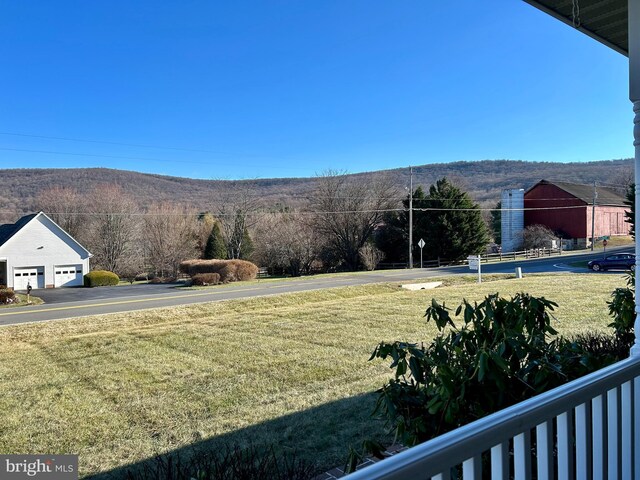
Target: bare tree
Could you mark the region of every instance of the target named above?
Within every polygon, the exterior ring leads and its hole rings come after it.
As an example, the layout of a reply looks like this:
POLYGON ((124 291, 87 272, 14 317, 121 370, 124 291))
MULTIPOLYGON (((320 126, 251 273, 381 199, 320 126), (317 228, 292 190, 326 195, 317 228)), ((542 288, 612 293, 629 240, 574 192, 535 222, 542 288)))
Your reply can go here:
POLYGON ((148 267, 146 259, 146 253, 144 250, 140 240, 141 236, 140 225, 137 225, 135 239, 131 244, 126 256, 123 257, 119 263, 118 270, 117 272, 121 279, 128 281, 132 284, 138 276, 141 275, 146 278, 146 274, 148 273, 148 267))
POLYGON ((260 223, 256 228, 257 248, 257 257, 260 265, 272 268, 286 270, 292 277, 310 273, 313 262, 318 259, 322 246, 314 232, 309 218, 297 213, 273 213, 263 217, 260 223))
POLYGON ((55 222, 74 238, 80 240, 85 230, 88 217, 86 215, 86 206, 88 202, 84 201, 83 197, 74 188, 56 186, 39 192, 36 201, 36 205, 37 209, 43 211, 55 222))
POLYGON ((341 260, 348 269, 356 270, 360 262, 360 250, 368 241, 376 227, 381 224, 384 213, 393 208, 399 208, 398 192, 389 178, 380 177, 372 181, 367 181, 330 171, 319 177, 312 206, 315 215, 316 229, 319 235, 324 236, 335 256, 341 260))
POLYGON ((362 247, 359 252, 361 261, 365 268, 370 271, 374 270, 382 259, 384 258, 384 253, 379 249, 372 243, 368 242, 362 247))
POLYGON ((621 167, 613 172, 609 180, 607 180, 607 187, 619 190, 627 190, 635 181, 634 172, 634 168, 631 164, 630 166, 621 167))
POLYGON ((146 213, 143 224, 143 239, 147 261, 154 272, 162 276, 176 276, 181 261, 199 256, 198 247, 199 226, 196 214, 189 211, 182 207, 169 204, 161 204, 150 207, 146 213))
POLYGON ((537 224, 535 225, 531 225, 525 228, 522 232, 522 248, 526 249, 547 248, 551 246, 552 241, 556 239, 557 237, 552 230, 543 225, 537 224))
POLYGON ((97 187, 92 193, 93 204, 90 208, 91 219, 89 229, 90 233, 87 237, 87 247, 94 255, 95 263, 101 268, 118 273, 124 266, 130 256, 134 254, 134 246, 136 242, 137 230, 134 215, 139 212, 134 199, 123 191, 118 185, 105 184, 97 187))

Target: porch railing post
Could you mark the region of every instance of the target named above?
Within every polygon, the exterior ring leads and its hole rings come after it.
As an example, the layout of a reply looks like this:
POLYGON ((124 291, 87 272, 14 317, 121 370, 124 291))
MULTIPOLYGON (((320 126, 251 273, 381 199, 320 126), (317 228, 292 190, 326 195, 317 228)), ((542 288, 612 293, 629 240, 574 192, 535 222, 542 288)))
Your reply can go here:
MULTIPOLYGON (((634 135, 635 157, 634 167, 635 173, 635 205, 640 207, 640 85, 636 88, 637 92, 637 96, 635 100, 632 99, 633 103, 634 117, 634 135)), ((631 349, 631 356, 640 356, 640 298, 636 294, 635 303, 635 308, 636 316, 634 324, 635 339, 634 344, 631 349)), ((637 229, 640 228, 640 208, 636 207, 635 211, 634 228, 637 236, 637 229)), ((640 258, 640 241, 636 240, 636 258, 640 258)), ((639 65, 636 83, 640 84, 640 58, 636 61, 639 65)), ((629 0, 630 7, 632 3, 640 3, 640 0, 629 0)), ((640 55, 640 47, 637 52, 639 57, 640 55)), ((631 81, 634 75, 631 75, 631 81)), ((639 19, 640 22, 640 15, 638 15, 639 19)))
MULTIPOLYGON (((635 158, 634 166, 635 172, 635 202, 636 206, 640 206, 640 0, 628 0, 628 30, 629 52, 629 93, 630 99, 633 104, 634 118, 634 136, 635 158)), ((640 339, 638 338, 640 334, 640 300, 637 295, 635 304, 636 316, 634 327, 636 338, 633 346, 630 352, 632 356, 640 356, 640 339)), ((634 223, 636 229, 640 227, 640 208, 636 208, 634 223)), ((640 242, 636 241, 636 258, 640 258, 640 242)))

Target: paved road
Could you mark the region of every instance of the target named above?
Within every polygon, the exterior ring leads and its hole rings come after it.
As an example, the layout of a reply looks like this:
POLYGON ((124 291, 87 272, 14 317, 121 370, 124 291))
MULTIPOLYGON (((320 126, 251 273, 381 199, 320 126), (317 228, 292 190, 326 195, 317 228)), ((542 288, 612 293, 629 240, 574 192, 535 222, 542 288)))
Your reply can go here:
MULTIPOLYGON (((231 284, 203 290, 188 290, 171 285, 138 285, 109 288, 44 290, 36 293, 48 303, 38 306, 4 309, 0 310, 0 326, 19 323, 33 322, 99 314, 122 312, 151 308, 193 304, 207 302, 305 291, 344 286, 350 286, 384 282, 408 283, 420 279, 473 273, 466 267, 459 266, 436 269, 393 270, 324 276, 306 277, 301 279, 267 280, 254 282, 247 284, 231 284)), ((482 272, 487 273, 513 273, 517 266, 521 267, 524 273, 587 271, 583 269, 571 267, 568 263, 600 257, 603 253, 564 255, 538 259, 510 261, 482 265, 482 272)), ((632 251, 633 245, 615 250, 632 251)))

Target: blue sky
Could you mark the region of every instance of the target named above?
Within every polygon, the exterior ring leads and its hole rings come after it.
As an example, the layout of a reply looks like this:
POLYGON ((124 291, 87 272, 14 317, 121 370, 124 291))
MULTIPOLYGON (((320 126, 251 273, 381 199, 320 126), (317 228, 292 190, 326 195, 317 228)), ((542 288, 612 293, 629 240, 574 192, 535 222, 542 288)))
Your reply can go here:
POLYGON ((20 2, 0 0, 0 109, 0 168, 106 167, 188 177, 219 179, 310 176, 330 168, 355 172, 461 160, 514 159, 537 161, 588 161, 632 156, 632 109, 628 97, 627 59, 519 0, 461 0, 456 2, 351 0, 263 1, 46 1, 20 2))

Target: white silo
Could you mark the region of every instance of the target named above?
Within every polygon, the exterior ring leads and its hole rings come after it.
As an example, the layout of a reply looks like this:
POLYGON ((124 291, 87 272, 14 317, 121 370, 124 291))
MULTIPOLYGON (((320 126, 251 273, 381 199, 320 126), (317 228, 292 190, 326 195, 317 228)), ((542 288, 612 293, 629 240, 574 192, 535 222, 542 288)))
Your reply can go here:
POLYGON ((521 234, 524 227, 524 189, 508 189, 502 191, 501 206, 501 242, 503 252, 510 252, 518 249, 522 241, 521 234))

